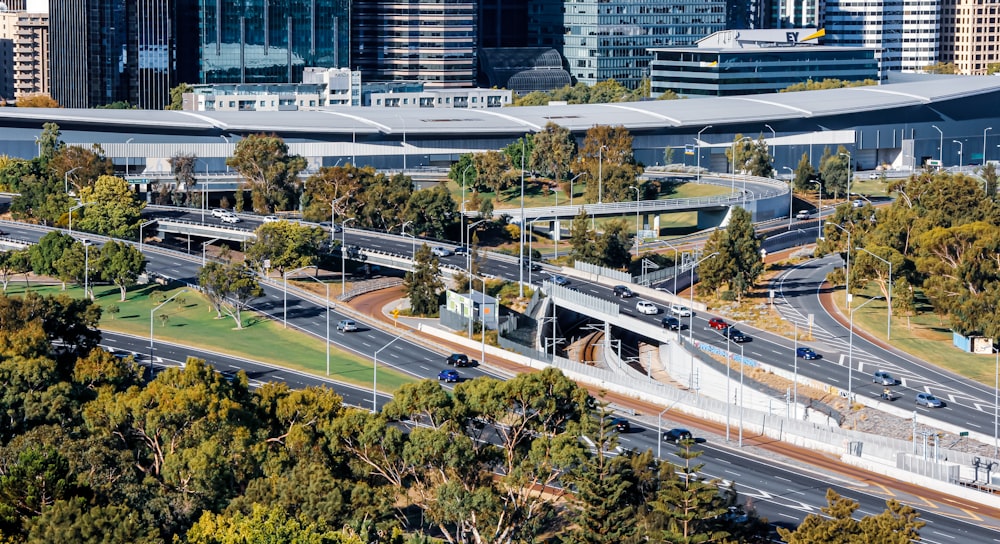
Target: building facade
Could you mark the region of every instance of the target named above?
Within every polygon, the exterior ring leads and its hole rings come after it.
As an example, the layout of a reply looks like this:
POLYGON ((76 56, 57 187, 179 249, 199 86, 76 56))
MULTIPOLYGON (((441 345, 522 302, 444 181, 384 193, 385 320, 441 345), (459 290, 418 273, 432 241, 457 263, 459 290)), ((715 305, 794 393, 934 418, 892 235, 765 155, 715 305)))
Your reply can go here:
POLYGON ((478 26, 476 2, 467 0, 354 0, 352 16, 352 66, 361 72, 364 81, 405 81, 422 83, 428 88, 474 87, 477 73, 476 54, 478 26))
POLYGON ((893 71, 918 72, 939 61, 941 51, 941 22, 942 0, 826 0, 825 23, 826 37, 823 44, 830 45, 881 49, 879 58, 882 77, 893 71))
POLYGON ((682 96, 731 96, 777 92, 794 84, 827 79, 839 79, 849 81, 878 80, 878 64, 875 59, 876 49, 866 48, 816 46, 816 29, 791 29, 726 31, 714 34, 699 41, 696 47, 681 47, 653 49, 654 58, 651 65, 651 95, 657 96, 667 91, 672 91, 682 96))
POLYGON ((370 93, 369 98, 371 107, 402 108, 441 108, 478 109, 497 108, 511 105, 513 92, 509 90, 493 89, 476 89, 426 89, 422 91, 377 93, 370 93))
POLYGON ((628 88, 637 88, 649 74, 650 48, 688 45, 705 36, 725 29, 727 10, 726 0, 679 0, 669 3, 653 3, 643 0, 582 0, 557 3, 545 2, 530 6, 529 23, 533 45, 552 47, 561 52, 568 64, 568 70, 576 81, 592 85, 608 79, 614 79, 628 88))
POLYGON ((48 15, 43 13, 9 12, 0 12, 0 99, 8 100, 31 95, 49 93, 49 42, 48 15))
POLYGON ((979 75, 986 74, 991 64, 1000 63, 1000 26, 998 22, 1000 4, 994 1, 980 0, 944 0, 941 21, 941 61, 955 64, 957 71, 965 75, 979 75))
POLYGON ((350 66, 350 0, 197 0, 198 83, 300 83, 305 66, 331 68, 350 66))

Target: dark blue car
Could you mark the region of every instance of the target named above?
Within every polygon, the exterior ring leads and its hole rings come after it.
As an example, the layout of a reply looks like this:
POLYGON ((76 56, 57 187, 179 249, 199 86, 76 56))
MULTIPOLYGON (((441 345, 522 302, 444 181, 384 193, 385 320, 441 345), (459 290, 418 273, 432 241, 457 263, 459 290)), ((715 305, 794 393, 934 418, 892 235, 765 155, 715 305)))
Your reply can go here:
POLYGON ((819 359, 821 356, 814 352, 811 348, 805 347, 799 347, 796 351, 796 357, 802 358, 806 360, 810 360, 819 359))
POLYGON ((460 377, 459 373, 455 370, 451 369, 441 370, 437 378, 446 382, 447 383, 456 383, 460 381, 460 377))

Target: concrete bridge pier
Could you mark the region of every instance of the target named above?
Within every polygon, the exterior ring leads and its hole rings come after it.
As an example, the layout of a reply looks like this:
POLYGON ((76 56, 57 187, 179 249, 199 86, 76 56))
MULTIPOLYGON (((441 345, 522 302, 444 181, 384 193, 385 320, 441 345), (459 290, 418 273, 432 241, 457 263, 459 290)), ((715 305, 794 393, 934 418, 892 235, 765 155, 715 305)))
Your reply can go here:
POLYGON ((702 230, 710 228, 723 226, 727 224, 729 219, 730 211, 729 207, 721 208, 702 209, 697 211, 697 229, 702 230))

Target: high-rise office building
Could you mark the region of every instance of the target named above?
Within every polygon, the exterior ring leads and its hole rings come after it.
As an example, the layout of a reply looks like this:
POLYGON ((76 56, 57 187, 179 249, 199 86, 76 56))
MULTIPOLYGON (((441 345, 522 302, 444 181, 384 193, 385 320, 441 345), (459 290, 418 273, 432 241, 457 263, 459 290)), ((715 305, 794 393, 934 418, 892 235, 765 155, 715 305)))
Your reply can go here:
POLYGON ((421 82, 427 88, 472 87, 476 79, 477 7, 475 0, 354 0, 352 17, 352 67, 360 71, 365 82, 399 81, 421 82))
POLYGON ((0 11, 19 11, 27 9, 26 0, 0 0, 0 11))
POLYGON ((1000 7, 995 0, 943 0, 941 27, 941 61, 954 64, 960 73, 968 75, 985 75, 990 65, 1000 63, 1000 27, 997 23, 1000 11, 1000 7))
POLYGON ((769 5, 770 10, 769 19, 766 24, 771 28, 797 28, 812 27, 823 28, 824 0, 773 0, 769 5))
POLYGON ((307 66, 330 68, 350 66, 350 0, 198 0, 198 83, 292 83, 301 81, 303 69, 307 66))
POLYGON ((824 26, 827 33, 823 44, 873 48, 881 49, 879 57, 881 74, 884 78, 887 72, 896 71, 917 72, 939 60, 941 39, 940 22, 942 0, 826 0, 825 21, 824 26))
POLYGON ((12 11, 4 12, 0 10, 0 98, 7 100, 35 94, 49 94, 49 35, 47 14, 12 11))
POLYGON ((528 33, 526 24, 529 0, 478 0, 478 33, 477 48, 499 48, 522 47, 528 46, 528 33))
POLYGON ((531 37, 535 45, 553 47, 560 51, 568 62, 568 70, 577 82, 583 82, 591 85, 612 78, 629 88, 636 88, 649 76, 650 48, 693 44, 698 39, 725 29, 727 0, 678 0, 667 3, 644 0, 568 0, 556 3, 545 1, 530 6, 529 20, 531 37))

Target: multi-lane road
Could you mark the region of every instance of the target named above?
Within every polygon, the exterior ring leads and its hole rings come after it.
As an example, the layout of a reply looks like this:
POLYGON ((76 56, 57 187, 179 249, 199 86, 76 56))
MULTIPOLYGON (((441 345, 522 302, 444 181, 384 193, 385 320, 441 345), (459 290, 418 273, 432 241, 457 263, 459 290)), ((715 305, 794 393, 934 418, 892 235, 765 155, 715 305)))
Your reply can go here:
MULTIPOLYGON (((860 516, 881 511, 888 496, 882 488, 874 489, 862 480, 855 481, 827 475, 812 475, 800 468, 782 467, 770 461, 757 461, 745 452, 709 441, 700 446, 707 454, 698 460, 705 463, 704 473, 708 476, 733 480, 745 496, 753 497, 757 510, 775 521, 793 524, 809 512, 816 512, 826 502, 823 495, 830 486, 861 503, 860 516)), ((396 337, 373 326, 353 333, 336 333, 332 342, 342 349, 370 357, 377 350, 389 345, 379 355, 379 363, 420 378, 434 378, 444 366, 442 354, 403 339, 390 345, 396 337)), ((271 379, 287 381, 295 387, 328 382, 252 362, 156 342, 153 354, 154 361, 179 363, 190 353, 204 358, 222 369, 246 368, 251 380, 263 382, 271 379)), ((976 514, 936 505, 921 510, 931 526, 924 530, 925 536, 937 532, 976 542, 1000 541, 1000 533, 994 530, 1000 523, 976 514)), ((148 251, 149 268, 174 279, 193 283, 201 258, 170 252, 148 251)), ((325 320, 318 305, 288 293, 288 323, 320 338, 325 338, 325 320)), ((411 240, 349 229, 346 234, 348 243, 409 256, 411 240)), ((749 330, 757 338, 746 347, 753 347, 759 357, 774 357, 776 353, 787 353, 791 363, 791 348, 784 339, 749 330)), ((621 437, 623 446, 656 450, 658 446, 656 430, 635 422, 635 431, 621 437)), ((256 304, 259 310, 274 316, 282 313, 284 292, 279 288, 267 287, 264 298, 256 304)), ((372 391, 336 384, 348 403, 365 408, 372 407, 372 391)), ((520 271, 514 259, 489 259, 486 273, 516 279, 520 271)), ((148 339, 136 339, 107 334, 108 344, 142 353, 148 351, 148 339)), ((724 343, 725 338, 704 326, 707 316, 700 315, 695 318, 694 332, 701 340, 724 343)), ((36 241, 44 232, 34 227, 7 223, 3 227, 16 237, 36 241)), ((612 300, 611 290, 577 281, 580 290, 612 300)), ((489 373, 488 367, 462 370, 464 377, 471 378, 489 373)), ((443 259, 459 267, 464 266, 464 256, 452 256, 443 259)), ((924 540, 944 542, 952 541, 951 537, 931 538, 924 540)), ((633 313, 638 318, 658 321, 662 316, 641 316, 633 313)), ((347 317, 335 312, 331 318, 334 322, 347 317)), ((674 447, 662 444, 669 459, 674 447)), ((200 212, 188 218, 200 220, 200 212)), ((252 228, 256 225, 248 221, 245 226, 252 228)))

